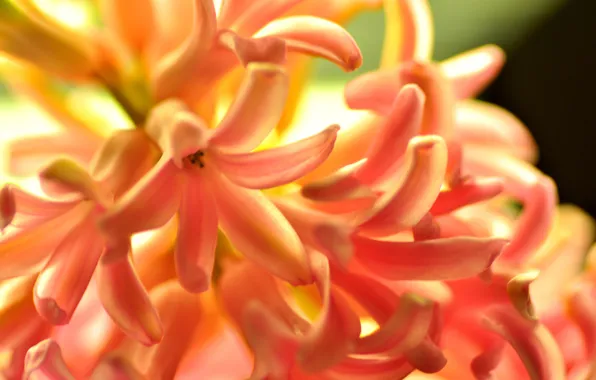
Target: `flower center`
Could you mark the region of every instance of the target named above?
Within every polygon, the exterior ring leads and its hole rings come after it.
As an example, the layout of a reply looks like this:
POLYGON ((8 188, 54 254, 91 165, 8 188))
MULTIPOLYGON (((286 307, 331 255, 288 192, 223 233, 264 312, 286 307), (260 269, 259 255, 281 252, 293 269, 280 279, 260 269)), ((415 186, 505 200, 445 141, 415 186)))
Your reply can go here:
POLYGON ((197 166, 200 168, 204 168, 205 165, 203 161, 204 153, 204 152, 200 150, 188 156, 187 157, 188 160, 192 165, 197 166))

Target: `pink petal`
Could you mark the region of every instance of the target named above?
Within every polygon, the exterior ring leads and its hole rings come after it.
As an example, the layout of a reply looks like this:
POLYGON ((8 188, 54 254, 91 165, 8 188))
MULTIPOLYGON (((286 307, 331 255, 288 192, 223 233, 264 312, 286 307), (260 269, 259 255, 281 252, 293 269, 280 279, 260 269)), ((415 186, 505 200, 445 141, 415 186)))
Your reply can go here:
POLYGON ((353 239, 355 246, 355 252, 357 260, 377 275, 392 280, 444 280, 470 277, 478 274, 490 267, 492 263, 501 252, 507 242, 501 239, 465 238, 466 237, 444 239, 428 240, 417 242, 398 242, 373 240, 357 236, 353 239))
POLYGON ((19 138, 19 139, 7 142, 4 146, 6 150, 8 167, 7 169, 10 174, 18 176, 28 176, 37 173, 39 169, 43 167, 53 159, 61 155, 67 154, 74 159, 84 164, 89 163, 93 155, 99 146, 99 139, 95 139, 87 138, 79 133, 69 132, 62 132, 60 133, 44 136, 35 136, 19 138))
POLYGON ((100 226, 109 234, 115 236, 126 236, 131 234, 156 228, 163 225, 172 218, 179 207, 180 195, 183 179, 179 170, 171 160, 164 158, 149 172, 110 209, 100 218, 100 226))
POLYGON ((596 304, 595 302, 596 290, 592 284, 580 283, 573 287, 572 292, 567 301, 567 310, 570 317, 580 329, 583 337, 587 356, 590 361, 596 356, 596 304))
POLYGON ((512 304, 523 317, 531 321, 538 320, 530 296, 530 285, 539 277, 539 271, 535 270, 533 271, 529 271, 515 275, 507 284, 507 292, 512 304))
POLYGON ((415 241, 429 240, 433 239, 437 239, 441 237, 441 229, 439 224, 435 218, 433 217, 431 213, 427 213, 416 225, 412 227, 412 235, 415 241))
POLYGON ((0 232, 3 233, 5 228, 12 223, 13 220, 16 213, 16 204, 13 187, 10 185, 4 185, 0 190, 0 232))
POLYGON ((409 363, 413 365, 418 370, 425 373, 435 373, 441 371, 447 363, 447 359, 443 354, 440 349, 428 336, 426 339, 421 342, 418 346, 406 352, 405 355, 409 363))
POLYGON ((296 231, 304 244, 311 246, 325 254, 331 260, 342 267, 346 267, 352 256, 353 252, 352 244, 350 239, 353 229, 346 221, 334 216, 308 208, 294 201, 289 200, 285 197, 279 197, 272 200, 276 207, 280 210, 296 231))
POLYGON ((25 373, 22 379, 57 380, 75 380, 63 360, 60 348, 56 342, 50 339, 47 339, 32 347, 27 353, 25 361, 25 373))
POLYGON ((158 161, 161 154, 159 148, 143 130, 135 129, 137 130, 128 130, 118 131, 113 134, 109 138, 96 153, 93 161, 90 166, 90 172, 93 178, 107 187, 113 194, 115 198, 119 198, 146 174, 158 161))
POLYGON ((447 164, 447 151, 445 143, 439 136, 422 136, 413 138, 410 142, 408 148, 408 154, 410 162, 407 174, 401 185, 394 184, 392 189, 381 196, 371 212, 373 216, 365 216, 365 221, 359 225, 362 232, 378 235, 395 233, 405 228, 413 226, 429 211, 440 191, 447 164))
POLYGON ((130 248, 126 242, 118 246, 108 247, 104 253, 99 263, 96 276, 99 297, 105 310, 123 331, 129 336, 145 345, 151 345, 157 343, 162 339, 163 331, 159 318, 149 299, 149 296, 140 281, 133 267, 129 252, 130 248))
POLYGON ((467 180, 455 187, 449 190, 440 192, 434 204, 430 210, 431 214, 436 216, 448 213, 465 206, 488 200, 496 196, 502 192, 504 187, 502 179, 497 178, 482 178, 467 180))
POLYGON ((313 255, 311 264, 319 292, 322 297, 323 307, 317 319, 301 342, 298 353, 298 361, 303 369, 310 372, 321 371, 337 363, 353 352, 356 346, 356 341, 360 335, 361 329, 359 317, 351 309, 346 300, 339 292, 332 287, 328 262, 326 258, 319 255, 313 255))
POLYGON ((57 247, 49 261, 39 275, 35 286, 34 295, 35 306, 41 316, 54 325, 60 325, 68 323, 72 315, 88 285, 104 247, 104 242, 95 227, 95 221, 93 217, 89 217, 71 231, 57 247))
POLYGON ((383 114, 388 114, 400 88, 406 84, 410 83, 418 85, 426 95, 426 99, 421 130, 421 134, 435 134, 449 139, 453 132, 455 99, 449 82, 442 74, 439 68, 430 63, 416 62, 406 62, 393 69, 387 69, 361 75, 347 84, 345 88, 345 96, 347 105, 353 109, 362 109, 374 111, 383 114))
POLYGON ((553 223, 557 197, 556 186, 550 178, 545 176, 532 166, 513 157, 492 152, 486 150, 478 151, 468 148, 464 167, 473 174, 502 177, 504 181, 504 193, 518 199, 524 204, 524 208, 516 223, 515 231, 510 244, 503 253, 501 260, 513 264, 523 262, 534 253, 537 248, 541 245, 548 234, 553 223))
MULTIPOLYGON (((0 279, 6 279, 32 273, 41 269, 55 248, 88 214, 90 210, 90 205, 82 204, 78 206, 72 206, 64 212, 53 218, 51 218, 24 230, 6 236, 0 240, 0 279)), ((17 202, 17 211, 20 205, 17 202)))
POLYGON ((174 50, 169 52, 160 58, 153 70, 151 81, 152 88, 155 96, 159 101, 175 95, 177 90, 187 81, 200 59, 208 51, 216 32, 216 18, 213 0, 194 0, 192 30, 181 44, 174 50))
POLYGON ((493 379, 493 371, 500 363, 503 354, 504 344, 501 342, 497 342, 472 359, 471 369, 476 379, 490 380, 493 379))
MULTIPOLYGON (((285 13, 297 4, 304 0, 280 0, 273 2, 266 0, 257 0, 251 2, 249 6, 245 7, 237 16, 230 27, 241 35, 252 35, 269 22, 276 19, 285 13)), ((239 6, 232 3, 230 6, 239 6)), ((241 5, 247 5, 245 3, 241 5)))
POLYGON ((120 40, 135 52, 141 52, 151 36, 151 32, 153 25, 153 9, 151 0, 136 0, 123 2, 116 0, 104 0, 100 2, 101 18, 105 23, 107 28, 118 36, 120 40))
POLYGON ((236 249, 248 258, 265 267, 276 275, 293 284, 306 284, 312 281, 309 267, 304 249, 295 231, 277 208, 259 191, 246 189, 233 184, 222 175, 213 177, 213 191, 216 199, 218 215, 221 227, 236 249))
POLYGON ((182 193, 179 214, 179 223, 176 247, 174 255, 178 277, 181 285, 190 292, 204 292, 210 287, 214 263, 218 229, 218 216, 214 198, 204 176, 189 175, 185 188, 182 193))
POLYGON ((266 36, 279 38, 285 41, 288 51, 302 53, 324 58, 338 65, 347 71, 353 71, 362 65, 362 55, 358 46, 350 34, 338 24, 321 18, 310 16, 292 16, 280 19, 273 20, 257 33, 254 37, 261 37, 266 36))
POLYGON ((310 171, 326 160, 332 150, 339 126, 331 126, 318 134, 284 146, 251 153, 239 154, 217 154, 214 164, 232 181, 243 187, 255 189, 264 189, 284 185, 292 182, 310 171))
POLYGON ((538 153, 536 143, 527 128, 521 121, 508 111, 495 105, 477 101, 464 101, 457 104, 455 118, 455 137, 467 145, 472 144, 483 147, 503 150, 522 159, 533 162, 537 159, 538 153))
POLYGON ((548 380, 553 379, 565 379, 565 367, 561 353, 557 345, 549 331, 544 326, 525 320, 513 310, 505 306, 495 306, 486 312, 485 324, 486 328, 506 339, 517 352, 524 363, 531 378, 548 380))
POLYGON ((285 41, 277 37, 245 38, 230 30, 223 30, 218 33, 217 38, 217 46, 226 50, 217 52, 221 55, 212 57, 213 62, 206 62, 207 65, 213 69, 216 74, 211 76, 216 78, 234 67, 239 59, 242 66, 246 67, 251 63, 267 63, 281 65, 286 64, 288 47, 285 41), (232 52, 233 55, 227 54, 232 52), (216 65, 220 67, 212 67, 216 65), (219 58, 219 60, 214 59, 219 58))
POLYGON ((75 162, 68 159, 58 159, 53 161, 46 167, 40 171, 39 176, 40 184, 45 193, 50 196, 59 197, 66 195, 79 194, 86 199, 92 200, 100 204, 107 204, 110 200, 110 195, 102 189, 100 185, 89 175, 85 169, 80 166, 75 162))
POLYGON ((433 49, 434 39, 434 35, 432 15, 428 1, 408 0, 400 0, 384 3, 385 21, 385 32, 381 63, 381 68, 392 67, 399 63, 414 60, 426 60, 430 59, 433 49))
POLYGON ((420 297, 410 293, 405 293, 400 298, 399 303, 391 317, 384 323, 380 326, 379 330, 368 336, 361 338, 358 344, 357 354, 370 354, 378 352, 385 352, 390 351, 391 355, 395 356, 411 349, 419 345, 426 336, 430 326, 433 313, 432 303, 420 297))
POLYGON ((386 177, 388 173, 401 160, 405 153, 409 142, 419 131, 425 99, 424 94, 417 85, 405 85, 399 92, 382 128, 377 131, 366 155, 367 160, 357 171, 355 175, 359 180, 366 184, 375 183, 378 179, 386 177))
POLYGON ((89 380, 101 380, 105 379, 114 380, 143 380, 144 378, 132 365, 121 358, 115 357, 107 357, 100 362, 95 368, 89 380))
POLYGON ((382 126, 385 122, 383 117, 375 116, 371 115, 360 120, 357 126, 348 130, 344 130, 338 133, 336 142, 329 158, 313 171, 297 181, 300 185, 325 178, 338 170, 346 166, 354 163, 364 158, 375 135, 375 131, 382 126))
POLYGON ((310 200, 322 202, 337 202, 346 203, 345 201, 355 200, 359 201, 370 200, 371 205, 378 196, 370 187, 365 185, 363 182, 356 178, 358 167, 349 167, 332 174, 322 179, 305 184, 301 189, 301 195, 310 200))
POLYGON ((474 49, 455 56, 440 63, 441 69, 446 77, 452 81, 456 96, 460 99, 475 97, 484 90, 487 85, 495 79, 505 62, 505 54, 503 50, 497 46, 493 45, 487 45, 474 49))
POLYGON ((247 68, 247 73, 235 99, 217 128, 211 140, 211 144, 221 150, 240 153, 249 151, 257 147, 278 123, 283 111, 288 91, 288 79, 284 69, 278 65, 252 63, 247 68))

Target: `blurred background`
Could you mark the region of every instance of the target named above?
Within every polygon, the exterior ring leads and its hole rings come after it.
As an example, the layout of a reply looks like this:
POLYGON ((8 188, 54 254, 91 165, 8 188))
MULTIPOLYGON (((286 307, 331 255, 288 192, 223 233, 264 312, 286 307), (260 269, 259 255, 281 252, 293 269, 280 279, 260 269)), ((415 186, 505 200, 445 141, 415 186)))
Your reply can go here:
MULTIPOLYGON (((482 99, 501 105, 514 113, 528 126, 538 143, 541 152, 539 167, 554 178, 558 185, 561 201, 575 203, 596 216, 596 101, 594 93, 596 89, 596 25, 593 20, 596 10, 596 2, 592 0, 430 0, 434 16, 435 32, 434 60, 441 60, 469 49, 489 43, 497 44, 505 49, 509 60, 499 78, 481 95, 482 99)), ((384 24, 383 14, 379 11, 362 14, 347 25, 362 49, 365 59, 363 67, 354 73, 346 74, 333 65, 319 60, 316 66, 315 84, 321 89, 337 87, 346 79, 376 68, 379 62, 384 24)), ((52 8, 56 15, 74 26, 88 21, 87 16, 79 11, 83 0, 35 0, 52 8)), ((17 129, 36 128, 43 123, 43 118, 31 109, 18 113, 12 112, 15 122, 7 120, 6 107, 1 107, 2 123, 13 128, 0 128, 0 137, 4 138, 17 129)), ((334 116, 319 104, 319 109, 311 113, 314 120, 334 116)), ((10 96, 0 79, 0 97, 5 101, 1 104, 10 103, 10 96)), ((329 98, 329 103, 341 102, 341 97, 329 98)), ((317 102, 327 104, 327 99, 318 97, 317 102)))

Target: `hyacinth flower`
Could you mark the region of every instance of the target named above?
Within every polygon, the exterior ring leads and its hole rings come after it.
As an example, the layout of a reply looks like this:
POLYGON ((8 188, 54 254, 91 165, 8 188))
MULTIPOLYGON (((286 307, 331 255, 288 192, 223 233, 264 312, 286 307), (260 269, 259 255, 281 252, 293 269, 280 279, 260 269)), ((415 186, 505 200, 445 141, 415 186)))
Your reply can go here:
POLYGON ((162 147, 163 155, 159 163, 103 217, 102 226, 110 234, 129 234, 155 228, 164 224, 177 213, 180 221, 176 254, 176 266, 180 280, 184 287, 194 292, 207 290, 211 281, 218 224, 220 225, 235 247, 244 254, 291 283, 297 284, 312 282, 302 244, 289 224, 264 195, 254 189, 263 189, 287 184, 314 168, 328 156, 333 146, 338 127, 333 126, 314 136, 284 147, 250 153, 274 127, 281 114, 287 90, 286 76, 280 65, 250 64, 247 70, 245 82, 230 109, 217 128, 209 130, 201 119, 192 113, 179 101, 167 101, 156 107, 149 119, 145 130, 162 147), (145 208, 150 203, 156 208, 145 208))

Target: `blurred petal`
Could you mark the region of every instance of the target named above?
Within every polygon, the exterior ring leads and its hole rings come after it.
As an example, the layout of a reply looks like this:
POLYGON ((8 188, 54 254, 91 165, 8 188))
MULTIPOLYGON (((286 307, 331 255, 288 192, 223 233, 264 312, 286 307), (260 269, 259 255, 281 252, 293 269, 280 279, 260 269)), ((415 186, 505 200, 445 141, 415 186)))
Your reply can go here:
POLYGON ((365 221, 360 224, 360 230, 373 235, 395 233, 404 228, 411 227, 418 223, 423 216, 429 211, 439 193, 444 178, 447 161, 447 150, 444 141, 438 136, 421 136, 411 139, 408 148, 408 154, 410 162, 406 176, 401 185, 395 183, 392 189, 381 196, 371 212, 372 216, 365 216, 365 221))
POLYGON ((13 189, 11 185, 4 185, 0 190, 0 232, 3 233, 5 228, 10 225, 13 220, 16 213, 16 203, 13 189))
POLYGON ((98 289, 98 294, 102 304, 108 314, 128 336, 146 345, 151 345, 157 343, 162 339, 163 331, 159 318, 149 299, 149 296, 140 281, 133 267, 129 252, 130 247, 127 242, 120 245, 107 248, 100 261, 97 269, 96 278, 98 289))
POLYGON ((93 161, 90 166, 93 178, 100 182, 105 183, 117 199, 143 177, 157 162, 161 153, 158 147, 143 130, 127 130, 115 132, 101 147, 96 153, 93 161))
POLYGON ((35 310, 32 297, 33 288, 37 275, 30 275, 3 281, 0 285, 0 298, 3 302, 0 306, 0 347, 15 347, 36 329, 40 323, 40 319, 35 310))
MULTIPOLYGON (((6 279, 32 273, 41 269, 55 248, 88 214, 90 209, 88 205, 82 204, 82 205, 71 207, 55 217, 26 229, 7 236, 0 239, 0 279, 6 279)), ((17 211, 18 213, 19 204, 17 199, 17 211)))
POLYGON ((120 39, 129 47, 136 52, 141 52, 151 36, 151 32, 153 28, 153 10, 151 0, 135 0, 131 1, 105 0, 100 1, 102 18, 109 30, 116 33, 120 39))
POLYGON ((522 159, 533 162, 537 159, 538 153, 536 144, 528 129, 520 120, 508 111, 495 105, 478 101, 462 101, 457 104, 456 110, 455 137, 466 145, 474 144, 483 147, 501 149, 522 159))
POLYGON ((108 357, 103 359, 95 368, 89 380, 101 380, 105 379, 114 380, 142 380, 145 378, 133 368, 131 364, 120 358, 116 357, 108 357))
POLYGON ((471 369, 474 375, 478 379, 484 379, 489 380, 494 378, 492 372, 499 364, 503 355, 504 343, 498 342, 486 349, 480 354, 475 357, 472 361, 471 365, 471 369))
POLYGON ((308 283, 312 281, 309 267, 304 249, 295 231, 277 208, 259 191, 245 189, 230 182, 222 174, 214 178, 213 189, 217 204, 217 209, 221 227, 236 249, 255 262, 267 268, 273 273, 295 285, 308 283))
MULTIPOLYGON (((256 0, 249 3, 240 3, 245 8, 240 12, 236 13, 237 17, 229 27, 241 35, 252 35, 260 29, 271 20, 275 20, 289 10, 295 5, 304 0, 280 0, 273 2, 266 0, 256 0)), ((238 4, 231 3, 226 7, 238 6, 238 4)))
POLYGON ((175 255, 176 270, 181 285, 189 292, 204 292, 210 287, 214 265, 218 228, 218 218, 215 200, 204 176, 196 176, 190 175, 182 193, 179 214, 179 223, 175 255))
POLYGON ((335 263, 345 268, 352 257, 353 251, 350 237, 353 232, 353 228, 344 220, 329 214, 308 208, 284 197, 279 197, 272 200, 276 207, 280 210, 296 231, 304 244, 312 246, 323 253, 335 263))
POLYGON ((533 271, 529 271, 515 275, 507 284, 507 292, 512 304, 523 317, 531 321, 538 320, 530 296, 530 285, 539 277, 539 271, 535 270, 533 271))
POLYGON ((350 167, 342 169, 324 178, 305 184, 301 189, 301 195, 310 200, 322 202, 332 202, 343 203, 350 200, 368 200, 371 205, 379 195, 371 187, 366 185, 356 177, 360 163, 350 167))
POLYGON ((450 58, 440 63, 441 69, 446 77, 452 81, 457 98, 462 99, 474 97, 484 90, 487 85, 495 79, 505 62, 505 54, 503 50, 497 46, 493 45, 486 45, 450 58))
POLYGON ((352 37, 346 30, 336 23, 312 16, 292 16, 280 19, 273 20, 257 33, 255 37, 267 36, 280 38, 285 41, 289 52, 297 52, 324 58, 340 66, 346 71, 353 71, 362 65, 362 56, 358 46, 352 37))
POLYGON ((589 360, 593 360, 596 355, 596 305, 595 300, 596 290, 592 284, 581 283, 574 286, 570 295, 567 300, 567 311, 570 317, 580 329, 582 333, 587 357, 589 360))
POLYGON ((487 329, 494 332, 509 342, 519 355, 532 379, 542 379, 546 380, 555 379, 565 379, 565 367, 561 353, 554 339, 546 327, 526 320, 515 313, 515 311, 509 308, 495 306, 486 312, 485 325, 487 329))
POLYGON ((57 247, 49 261, 39 275, 35 285, 34 296, 35 305, 40 315, 53 324, 58 325, 67 324, 84 293, 95 270, 98 261, 104 247, 104 242, 95 227, 95 221, 93 217, 89 217, 71 231, 57 247))
POLYGON ((323 307, 317 319, 302 341, 298 353, 298 360, 304 370, 311 372, 321 371, 341 361, 349 354, 353 352, 356 346, 356 341, 360 335, 361 329, 359 317, 350 307, 345 299, 337 290, 332 287, 328 263, 325 257, 317 255, 312 257, 311 265, 318 289, 322 297, 323 307))
POLYGON ((223 151, 238 152, 246 152, 256 148, 273 129, 279 120, 283 111, 287 94, 288 79, 284 69, 278 65, 253 63, 249 65, 243 82, 234 101, 228 110, 225 116, 216 129, 211 140, 212 146, 216 146, 223 151))
POLYGON ((432 340, 427 337, 426 339, 421 342, 418 346, 406 352, 405 355, 409 363, 422 372, 427 373, 435 373, 441 370, 447 363, 447 359, 444 355, 441 350, 432 340))
MULTIPOLYGON (((224 48, 234 54, 236 59, 245 67, 252 63, 266 63, 280 65, 285 64, 287 57, 287 45, 285 41, 277 37, 245 38, 230 30, 224 30, 218 33, 217 40, 218 45, 224 48)), ((222 66, 215 70, 222 70, 217 72, 224 72, 234 66, 235 62, 228 59, 232 57, 220 57, 223 62, 218 63, 222 66)))
POLYGON ((432 53, 434 40, 434 32, 432 16, 429 5, 427 0, 384 0, 385 24, 385 33, 382 53, 381 64, 382 68, 392 67, 401 62, 413 60, 426 60, 430 59, 432 53))
POLYGON ((53 159, 61 155, 67 154, 74 159, 85 164, 91 161, 92 157, 99 145, 95 139, 83 138, 80 134, 72 132, 59 132, 61 133, 43 136, 30 136, 17 139, 6 143, 5 148, 7 152, 8 173, 19 176, 28 176, 33 174, 46 165, 53 159))
POLYGON ((279 186, 290 183, 306 174, 327 159, 333 148, 339 126, 332 126, 315 135, 284 146, 251 153, 239 154, 217 154, 215 163, 218 167, 231 181, 243 187, 255 189, 261 189, 279 186))
POLYGON ((101 204, 105 204, 109 201, 108 194, 104 193, 98 183, 89 175, 85 169, 80 166, 75 162, 68 159, 58 159, 52 162, 39 173, 39 178, 40 184, 45 193, 51 196, 59 197, 70 194, 81 194, 85 199, 92 200, 101 204))
POLYGON ((432 215, 436 216, 448 213, 465 206, 488 200, 496 196, 502 192, 504 187, 502 179, 497 178, 481 178, 465 180, 457 186, 449 190, 440 192, 430 211, 432 215))
POLYGON ((462 278, 474 276, 489 268, 493 262, 501 252, 507 242, 503 239, 481 238, 469 238, 465 237, 442 239, 427 240, 416 242, 405 242, 379 241, 357 236, 353 238, 355 246, 355 254, 358 261, 377 275, 392 280, 445 280, 462 278))
POLYGON ((25 373, 22 379, 57 380, 73 380, 75 379, 69 371, 62 357, 60 348, 56 342, 50 339, 47 339, 32 347, 27 353, 25 361, 25 373))
POLYGON ((194 0, 192 30, 181 44, 175 49, 164 55, 157 63, 152 74, 151 82, 155 96, 158 100, 162 100, 172 96, 184 83, 194 70, 200 59, 209 48, 216 33, 216 18, 213 0, 194 0))
POLYGON ((123 236, 160 227, 173 217, 179 206, 182 183, 183 178, 179 170, 170 159, 163 159, 122 197, 113 208, 108 210, 101 218, 100 225, 108 234, 115 236, 123 236))

